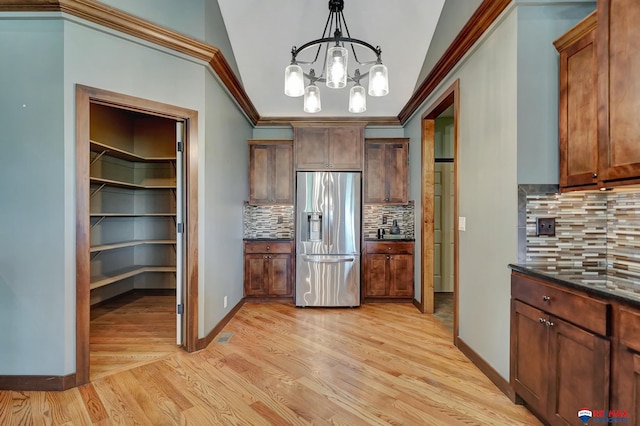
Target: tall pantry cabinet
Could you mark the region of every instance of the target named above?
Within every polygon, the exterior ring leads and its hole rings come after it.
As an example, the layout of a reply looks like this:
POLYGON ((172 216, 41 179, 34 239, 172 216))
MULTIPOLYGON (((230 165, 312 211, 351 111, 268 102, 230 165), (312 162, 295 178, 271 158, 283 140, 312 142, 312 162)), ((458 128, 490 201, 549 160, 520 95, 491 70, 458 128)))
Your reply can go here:
POLYGON ((96 103, 90 106, 90 165, 89 169, 90 191, 90 284, 92 304, 134 289, 176 289, 177 241, 177 228, 176 224, 178 172, 176 138, 176 120, 150 115, 96 103))

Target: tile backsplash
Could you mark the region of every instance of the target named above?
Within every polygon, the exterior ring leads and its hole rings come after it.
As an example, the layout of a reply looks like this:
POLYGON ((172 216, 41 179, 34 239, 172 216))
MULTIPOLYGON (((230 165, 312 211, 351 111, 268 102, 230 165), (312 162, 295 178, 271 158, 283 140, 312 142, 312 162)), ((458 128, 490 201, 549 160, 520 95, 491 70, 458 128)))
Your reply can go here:
POLYGON ((363 233, 365 239, 373 239, 377 238, 377 228, 383 228, 388 235, 394 219, 396 219, 402 235, 407 239, 415 239, 414 203, 411 200, 408 205, 365 205, 363 215, 363 233), (382 225, 382 220, 383 216, 387 216, 387 223, 382 225))
POLYGON ((547 264, 550 270, 559 267, 573 269, 578 273, 606 269, 608 274, 627 282, 631 285, 640 285, 640 190, 631 192, 573 192, 561 194, 535 194, 526 196, 526 255, 525 262, 543 266, 547 264), (556 236, 536 236, 535 222, 537 217, 556 217, 556 236))
POLYGON ((294 239, 294 205, 276 205, 252 206, 245 203, 243 211, 243 237, 246 239, 260 239, 264 238, 281 239, 294 239))
MULTIPOLYGON (((243 238, 248 239, 260 239, 264 238, 293 239, 295 234, 294 223, 294 206, 276 205, 253 206, 245 204, 243 210, 243 238)), ((402 234, 407 239, 414 239, 414 205, 411 201, 409 205, 399 206, 365 205, 363 213, 363 228, 364 238, 376 238, 378 228, 384 228, 388 234, 395 218, 402 234), (382 216, 387 216, 388 220, 387 224, 382 225, 382 216)))

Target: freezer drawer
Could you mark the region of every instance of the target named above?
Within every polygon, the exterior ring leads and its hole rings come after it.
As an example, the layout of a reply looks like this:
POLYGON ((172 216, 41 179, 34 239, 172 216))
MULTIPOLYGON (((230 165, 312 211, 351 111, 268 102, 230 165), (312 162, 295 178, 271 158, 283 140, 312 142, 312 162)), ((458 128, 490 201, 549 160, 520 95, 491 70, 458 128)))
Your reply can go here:
POLYGON ((326 307, 354 307, 360 305, 360 255, 311 255, 301 254, 296 257, 297 268, 296 279, 296 306, 303 307, 309 306, 326 307))

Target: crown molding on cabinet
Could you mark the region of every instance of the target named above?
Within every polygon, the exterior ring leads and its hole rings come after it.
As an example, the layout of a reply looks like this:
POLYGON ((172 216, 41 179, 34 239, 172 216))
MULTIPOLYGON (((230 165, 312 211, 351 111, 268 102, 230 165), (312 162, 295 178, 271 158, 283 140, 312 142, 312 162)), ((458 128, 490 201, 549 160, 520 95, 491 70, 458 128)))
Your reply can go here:
POLYGON ((557 50, 560 51, 571 45, 588 33, 596 28, 597 24, 597 11, 594 11, 588 15, 581 21, 556 40, 553 43, 557 50))
POLYGON ((398 119, 403 126, 408 120, 452 70, 513 0, 484 0, 450 45, 398 115, 398 119))
POLYGON ((206 43, 132 15, 94 0, 0 0, 0 11, 43 12, 58 11, 69 14, 123 33, 187 55, 209 63, 227 89, 254 126, 259 121, 259 114, 233 71, 222 53, 219 49, 206 43))
POLYGON ((400 126, 401 124, 397 117, 262 117, 257 121, 257 126, 287 126, 301 122, 308 123, 310 122, 328 125, 332 123, 337 124, 365 123, 366 126, 400 126))

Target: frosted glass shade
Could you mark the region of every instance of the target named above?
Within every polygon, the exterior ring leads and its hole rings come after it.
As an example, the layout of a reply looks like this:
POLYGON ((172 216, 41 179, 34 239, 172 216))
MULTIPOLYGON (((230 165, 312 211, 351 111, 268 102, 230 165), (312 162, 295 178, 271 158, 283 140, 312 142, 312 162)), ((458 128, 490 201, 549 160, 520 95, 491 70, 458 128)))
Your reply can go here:
POLYGON ((369 73, 369 77, 368 94, 372 96, 383 96, 387 95, 389 90, 388 85, 388 76, 387 67, 382 64, 374 64, 370 69, 369 73))
POLYGON ((292 97, 298 97, 303 95, 305 90, 304 87, 304 76, 302 68, 299 65, 293 64, 290 65, 285 68, 285 87, 284 89, 285 95, 292 97))
POLYGON ((364 87, 360 85, 356 85, 350 89, 349 102, 349 112, 354 113, 361 113, 366 111, 366 93, 364 87))
POLYGON ((328 49, 326 68, 327 72, 326 81, 326 85, 331 88, 342 88, 346 86, 347 80, 347 69, 348 53, 347 49, 337 46, 328 49))
POLYGON ((318 87, 314 85, 310 85, 305 88, 304 93, 304 111, 308 113, 316 113, 321 111, 321 105, 320 92, 318 87))

